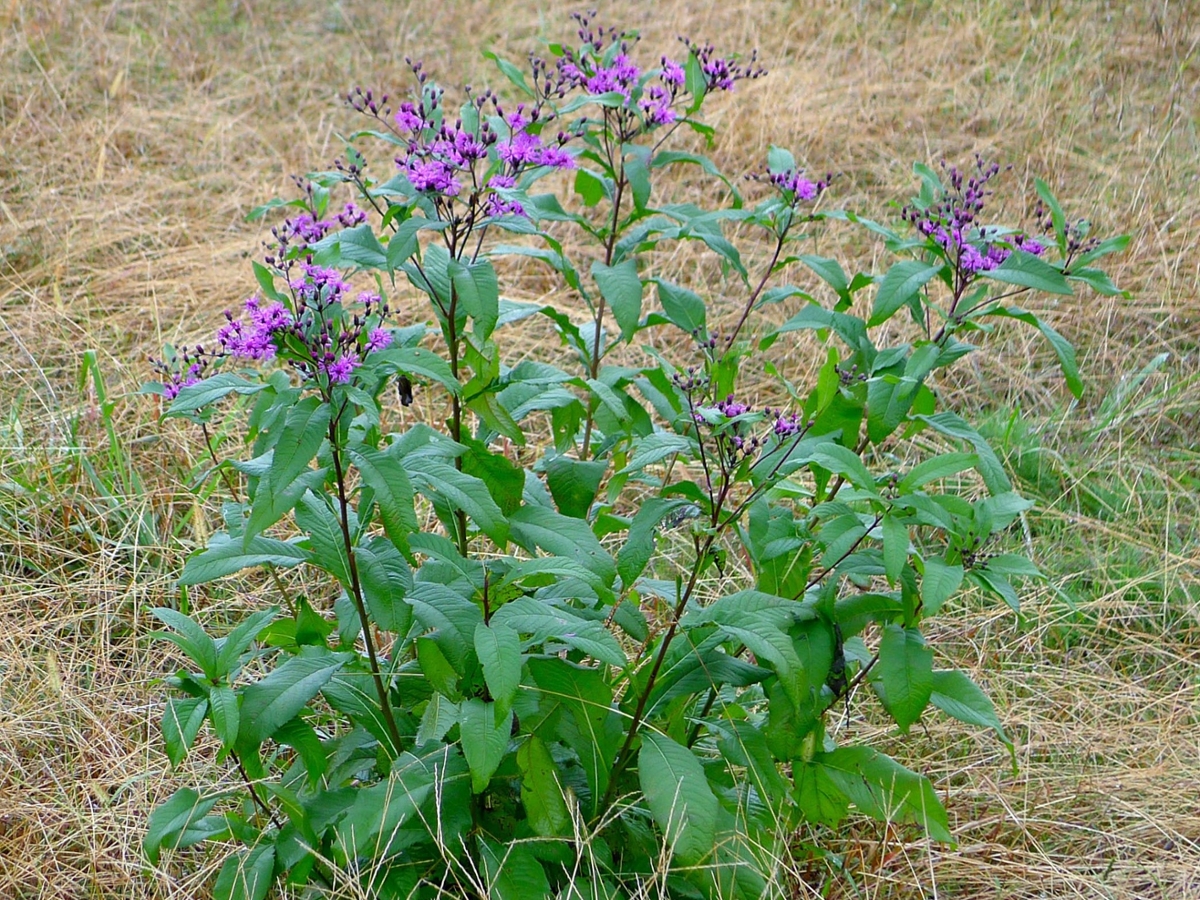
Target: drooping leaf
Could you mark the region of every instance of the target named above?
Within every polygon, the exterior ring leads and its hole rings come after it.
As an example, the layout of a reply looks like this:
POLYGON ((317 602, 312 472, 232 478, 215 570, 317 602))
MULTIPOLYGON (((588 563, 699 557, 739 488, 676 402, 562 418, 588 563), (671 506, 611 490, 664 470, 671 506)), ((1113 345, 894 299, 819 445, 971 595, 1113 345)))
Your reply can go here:
POLYGON ((933 840, 953 842, 945 810, 928 779, 909 770, 873 748, 852 746, 839 748, 831 752, 816 754, 812 762, 823 768, 826 775, 861 812, 881 821, 902 823, 909 822, 921 825, 933 840))
POLYGON ((616 575, 616 564, 600 544, 586 521, 570 518, 545 507, 527 504, 514 512, 509 518, 510 537, 529 552, 539 549, 551 554, 574 560, 601 578, 606 585, 612 585, 616 575))
POLYGON ((529 735, 517 751, 517 761, 522 773, 520 793, 530 825, 536 834, 547 837, 567 834, 570 823, 570 816, 559 771, 545 743, 536 735, 529 735))
POLYGON ((921 596, 924 616, 932 616, 937 614, 945 603, 958 589, 964 577, 964 571, 961 565, 949 565, 941 557, 932 557, 924 559, 924 572, 921 583, 921 596))
POLYGON ((872 682, 878 685, 883 703, 903 732, 918 719, 928 703, 933 688, 932 667, 932 651, 926 644, 920 631, 914 628, 904 628, 897 624, 889 624, 884 629, 879 651, 879 663, 872 672, 872 682))
POLYGON ((909 303, 918 293, 941 269, 941 265, 930 265, 918 260, 903 260, 894 264, 880 281, 868 326, 873 327, 884 323, 901 308, 909 303))
POLYGON ((161 849, 172 849, 187 845, 185 838, 189 829, 205 817, 216 804, 218 796, 203 798, 193 789, 185 787, 179 789, 166 801, 155 808, 150 814, 147 824, 146 836, 143 840, 143 850, 151 864, 158 865, 161 849))
POLYGON ((998 307, 990 311, 989 315, 1016 319, 1037 328, 1053 349, 1058 359, 1069 389, 1076 398, 1082 397, 1083 383, 1079 373, 1074 347, 1059 333, 1039 317, 1018 307, 998 307))
POLYGON ((460 703, 459 726, 463 753, 471 772, 472 792, 478 794, 485 790, 504 757, 510 740, 512 721, 511 709, 502 714, 497 705, 472 697, 460 703))
POLYGON ((630 258, 614 266, 607 266, 599 260, 593 263, 592 274, 600 290, 601 295, 611 309, 620 329, 622 338, 627 341, 636 331, 641 317, 643 286, 637 270, 636 260, 630 258))
POLYGON ((226 859, 213 885, 213 900, 264 900, 275 880, 274 875, 276 848, 273 842, 265 841, 237 852, 226 859))
POLYGON ((586 519, 608 468, 607 460, 580 460, 560 455, 548 459, 545 466, 548 486, 558 508, 562 514, 573 518, 586 519))
POLYGON ((365 484, 372 490, 384 528, 394 544, 401 548, 405 547, 409 535, 419 530, 414 504, 414 491, 406 471, 397 459, 390 455, 365 446, 358 446, 348 451, 365 484))
POLYGON ((639 781, 654 820, 664 834, 667 847, 683 864, 698 864, 713 851, 716 835, 718 802, 705 776, 703 767, 692 751, 666 736, 651 732, 644 732, 638 758, 639 781))
POLYGON ((1061 271, 1038 257, 1020 250, 1013 250, 1002 264, 993 269, 982 271, 981 275, 992 280, 1053 294, 1070 295, 1074 292, 1061 271))
POLYGON ((225 673, 219 672, 217 648, 213 638, 196 622, 188 616, 176 610, 160 606, 151 611, 154 616, 174 630, 170 632, 156 632, 155 636, 173 643, 181 649, 201 670, 208 678, 213 679, 225 673))
POLYGON ((1006 734, 990 699, 964 672, 957 670, 938 670, 933 673, 933 690, 930 703, 957 720, 993 730, 1003 743, 1013 752, 1013 744, 1006 734))
POLYGON ((162 727, 165 749, 172 766, 177 768, 193 744, 206 716, 208 707, 206 698, 171 698, 166 702, 162 722, 162 727))
POLYGON ((475 629, 474 644, 478 658, 483 669, 485 681, 492 698, 496 702, 500 716, 506 713, 511 707, 519 686, 523 658, 518 633, 502 622, 487 624, 480 622, 475 629))

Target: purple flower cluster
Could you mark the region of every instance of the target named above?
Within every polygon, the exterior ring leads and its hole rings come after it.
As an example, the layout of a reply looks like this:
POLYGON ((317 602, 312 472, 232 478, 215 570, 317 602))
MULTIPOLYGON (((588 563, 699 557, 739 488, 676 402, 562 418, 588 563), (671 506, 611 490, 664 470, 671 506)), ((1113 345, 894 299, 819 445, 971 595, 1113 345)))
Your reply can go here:
POLYGON ((310 209, 286 220, 272 229, 274 244, 265 259, 268 264, 283 270, 290 268, 290 263, 299 255, 303 254, 309 246, 318 242, 336 227, 349 228, 366 222, 366 213, 353 202, 347 202, 342 211, 331 219, 319 219, 313 209, 312 186, 308 185, 307 192, 310 209))
MULTIPOLYGON (((573 168, 574 160, 565 147, 572 136, 561 132, 552 140, 542 134, 553 116, 544 110, 546 96, 531 107, 521 104, 507 114, 490 90, 477 97, 466 89, 473 112, 467 124, 462 117, 450 122, 442 90, 429 84, 421 63, 408 61, 422 93, 419 99, 402 101, 393 115, 389 113, 386 96, 376 100, 370 91, 355 88, 346 99, 353 108, 375 118, 394 133, 405 150, 394 161, 415 192, 447 208, 456 203, 465 204, 468 212, 454 214, 463 221, 473 221, 478 214, 487 217, 527 214, 521 203, 501 193, 517 189, 518 176, 525 170, 541 167, 560 169, 573 168)), ((544 66, 534 68, 535 81, 547 74, 544 66)))
POLYGON ((175 399, 181 388, 199 381, 209 368, 227 359, 263 362, 279 357, 297 370, 305 381, 324 390, 328 385, 349 383, 367 355, 389 347, 394 335, 382 325, 389 313, 388 304, 375 292, 361 292, 355 300, 361 309, 349 316, 343 309, 350 288, 337 270, 317 266, 306 260, 299 264, 299 275, 290 281, 291 307, 281 302, 265 303, 256 295, 245 301, 243 315, 236 318, 231 311, 226 311, 226 323, 216 333, 215 348, 207 349, 201 345, 181 351, 173 362, 151 361, 162 381, 164 398, 175 399))
POLYGON ((275 356, 275 337, 290 328, 292 324, 292 316, 282 303, 276 302, 265 306, 257 295, 246 300, 244 306, 246 318, 234 319, 231 311, 226 310, 225 315, 228 322, 217 331, 217 342, 227 356, 254 361, 268 361, 275 356))
POLYGON ((744 65, 732 58, 718 57, 712 44, 699 45, 685 38, 683 42, 690 52, 697 60, 705 77, 706 89, 710 91, 717 90, 728 91, 733 89, 736 82, 740 80, 751 80, 759 78, 767 74, 766 69, 757 64, 757 51, 753 51, 748 62, 744 65))
POLYGON ((792 168, 764 176, 760 175, 752 176, 756 180, 765 180, 776 188, 793 207, 801 202, 808 202, 814 200, 826 190, 833 176, 828 174, 825 179, 814 181, 806 177, 802 169, 792 168))
MULTIPOLYGON (((554 76, 545 78, 548 96, 564 97, 569 90, 578 89, 592 95, 619 93, 625 98, 624 107, 616 112, 622 140, 630 140, 641 131, 672 124, 678 120, 677 101, 687 93, 685 70, 682 64, 666 56, 661 57, 661 69, 647 73, 632 60, 630 51, 637 38, 612 27, 593 27, 592 22, 595 12, 574 15, 579 25, 578 36, 582 45, 578 52, 568 49, 557 60, 554 76)), ((695 55, 704 74, 706 91, 731 91, 738 80, 761 77, 766 71, 754 65, 757 57, 754 53, 748 65, 741 65, 732 58, 718 57, 713 46, 695 44, 686 39, 681 39, 690 52, 695 55)))
POLYGON ((902 214, 919 232, 929 238, 943 250, 957 271, 960 283, 968 282, 979 273, 992 270, 1004 263, 1015 249, 1034 255, 1041 255, 1046 247, 1039 239, 1022 235, 1002 236, 979 223, 987 197, 993 192, 986 186, 1001 170, 999 164, 976 157, 974 173, 966 175, 956 167, 949 167, 947 174, 949 187, 939 201, 924 209, 906 207, 902 214))

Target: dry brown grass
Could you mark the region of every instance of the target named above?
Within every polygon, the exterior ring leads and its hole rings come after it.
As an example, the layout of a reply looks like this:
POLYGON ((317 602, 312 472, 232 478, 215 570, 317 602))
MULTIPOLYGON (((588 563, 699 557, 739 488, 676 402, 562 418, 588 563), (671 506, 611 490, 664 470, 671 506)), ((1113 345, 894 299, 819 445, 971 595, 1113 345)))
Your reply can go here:
MULTIPOLYGON (((939 722, 895 747, 947 789, 958 849, 902 843, 902 835, 864 825, 836 839, 849 875, 825 881, 827 895, 878 898, 1200 898, 1200 705, 1197 549, 1200 166, 1196 113, 1200 8, 1195 3, 1064 0, 933 2, 732 0, 721 5, 606 3, 606 17, 641 29, 652 54, 683 32, 732 48, 758 46, 773 74, 714 107, 717 163, 733 174, 755 167, 769 141, 792 147, 816 170, 838 170, 837 201, 879 216, 911 190, 911 161, 962 160, 976 150, 1016 165, 1006 182, 1009 210, 1019 216, 1035 175, 1047 177, 1068 209, 1135 238, 1113 273, 1133 299, 1070 298, 1048 314, 1078 345, 1091 389, 1084 403, 1070 406, 1038 342, 1006 331, 1003 362, 983 361, 957 384, 989 410, 1021 406, 1042 454, 1018 454, 1019 440, 1001 441, 1046 509, 1030 519, 1038 558, 1075 604, 1046 589, 1028 597, 1026 628, 994 610, 968 607, 946 618, 936 644, 989 687, 1020 747, 1015 777, 996 743, 939 722), (1104 399, 1160 351, 1171 359, 1107 408, 1104 399)), ((171 664, 146 638, 145 609, 168 601, 185 541, 204 536, 205 511, 179 483, 192 469, 190 437, 156 423, 151 403, 131 395, 163 341, 197 340, 252 286, 248 261, 263 233, 243 218, 251 206, 288 191, 288 176, 327 164, 352 120, 336 98, 349 85, 404 85, 404 55, 422 56, 434 72, 485 82, 481 45, 522 56, 538 33, 564 34, 568 4, 452 0, 432 6, 367 0, 299 4, 265 0, 8 0, 0 5, 0 631, 0 896, 18 898, 201 897, 214 860, 191 854, 151 872, 137 849, 148 809, 198 770, 171 773, 159 742, 160 676, 171 664), (82 350, 96 348, 113 396, 117 445, 109 444, 97 395, 76 385, 82 350)), ((536 297, 553 289, 541 273, 521 272, 514 291, 536 297)), ((803 370, 799 345, 787 354, 803 370)))

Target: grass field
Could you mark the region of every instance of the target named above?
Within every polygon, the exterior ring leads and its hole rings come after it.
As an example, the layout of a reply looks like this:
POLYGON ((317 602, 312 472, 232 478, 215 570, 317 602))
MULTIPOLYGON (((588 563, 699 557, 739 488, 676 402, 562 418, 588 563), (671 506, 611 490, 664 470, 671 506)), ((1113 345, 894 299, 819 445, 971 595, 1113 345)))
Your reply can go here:
MULTIPOLYGON (((712 104, 716 163, 733 175, 759 167, 769 142, 788 146, 816 172, 837 171, 832 202, 886 218, 913 190, 912 162, 967 161, 976 150, 1014 166, 1000 183, 1010 219, 1030 214, 1033 177, 1046 178, 1070 213, 1094 220, 1099 233, 1134 235, 1111 271, 1130 298, 1081 295, 1042 305, 1048 319, 1077 345, 1088 392, 1074 403, 1041 345, 1023 332, 1001 330, 974 368, 941 388, 982 420, 1024 492, 1039 503, 1027 521, 1033 555, 1050 579, 1026 592, 1024 620, 968 598, 933 630, 938 654, 962 662, 992 695, 1019 751, 1015 775, 999 743, 933 717, 904 741, 852 724, 931 777, 946 799, 958 847, 941 847, 865 822, 836 835, 808 834, 844 856, 844 874, 814 867, 796 887, 796 897, 1200 899, 1200 136, 1200 3, 1160 0, 734 1, 603 4, 602 17, 641 31, 648 56, 668 51, 679 32, 732 49, 757 47, 771 74, 712 104)), ((219 0, 0 0, 0 898, 203 898, 217 858, 189 855, 151 870, 138 851, 148 809, 214 767, 211 753, 198 753, 173 774, 159 741, 163 676, 175 663, 148 639, 148 608, 171 602, 181 559, 207 534, 214 507, 187 482, 202 460, 195 436, 176 423, 158 424, 156 403, 135 393, 163 342, 198 341, 254 286, 249 264, 266 232, 245 213, 290 188, 290 175, 328 166, 354 121, 337 97, 352 85, 406 87, 404 56, 420 57, 444 81, 495 82, 479 51, 490 48, 521 59, 541 36, 567 36, 569 6, 559 3, 219 0)), ((540 274, 514 271, 512 294, 543 297, 555 288, 540 274)), ((236 610, 257 602, 249 581, 236 610)))

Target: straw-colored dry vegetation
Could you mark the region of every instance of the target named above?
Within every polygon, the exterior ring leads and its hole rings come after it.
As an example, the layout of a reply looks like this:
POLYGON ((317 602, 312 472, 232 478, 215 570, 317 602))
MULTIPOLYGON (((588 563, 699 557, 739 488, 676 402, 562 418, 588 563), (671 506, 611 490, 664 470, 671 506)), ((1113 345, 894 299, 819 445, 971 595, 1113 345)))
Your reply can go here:
MULTIPOLYGON (((1030 214, 1033 176, 1045 176, 1070 212, 1095 219, 1100 233, 1132 232, 1133 242, 1112 273, 1132 297, 1039 301, 1053 323, 1078 344, 1089 392, 1075 404, 1037 341, 1009 328, 993 339, 990 353, 941 389, 971 407, 1038 508, 1028 516, 1026 537, 1049 582, 1027 590, 1023 618, 969 599, 935 626, 937 652, 965 664, 992 695, 1019 748, 1016 774, 996 741, 927 715, 927 728, 895 741, 854 712, 849 727, 929 773, 947 799, 958 847, 933 846, 906 832, 857 823, 839 835, 800 834, 841 854, 843 872, 827 862, 798 863, 795 896, 890 898, 1200 898, 1200 313, 1200 144, 1197 127, 1200 4, 1152 0, 914 0, 730 0, 720 3, 607 4, 602 17, 639 29, 652 59, 684 32, 730 49, 758 47, 772 74, 711 105, 717 163, 735 175, 759 166, 769 141, 792 147, 815 171, 838 171, 832 201, 887 218, 912 189, 912 161, 968 161, 975 150, 1015 166, 1000 182, 1012 218, 1030 214)), ((253 286, 249 262, 265 232, 244 217, 254 205, 289 191, 289 175, 328 165, 354 120, 337 98, 350 85, 406 86, 404 56, 422 57, 446 81, 489 82, 484 47, 523 57, 540 35, 567 36, 566 4, 543 2, 345 0, 303 4, 264 0, 11 0, 0 6, 0 890, 2 898, 202 898, 218 857, 189 853, 152 870, 138 854, 148 810, 181 783, 215 776, 209 746, 171 773, 157 733, 168 650, 149 641, 147 608, 175 601, 174 575, 188 549, 204 539, 218 496, 190 481, 204 469, 195 434, 158 423, 155 401, 135 393, 161 343, 200 340, 253 286)), ((571 304, 540 271, 512 271, 511 294, 571 304)), ((237 614, 261 599, 252 580, 212 608, 237 614)), ((545 333, 529 330, 524 352, 556 352, 545 333)), ((871 266, 873 247, 857 237, 858 265, 871 266)), ((800 346, 786 350, 794 372, 807 366, 800 346)))

